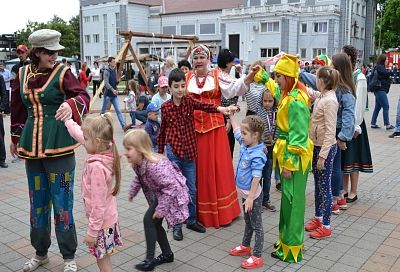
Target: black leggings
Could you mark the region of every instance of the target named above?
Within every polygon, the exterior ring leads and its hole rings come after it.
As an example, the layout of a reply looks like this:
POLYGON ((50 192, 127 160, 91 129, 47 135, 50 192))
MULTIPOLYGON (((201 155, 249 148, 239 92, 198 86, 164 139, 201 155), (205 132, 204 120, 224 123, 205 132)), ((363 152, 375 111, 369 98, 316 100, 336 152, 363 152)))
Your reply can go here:
POLYGON ((158 203, 157 199, 155 197, 154 200, 150 205, 144 216, 143 220, 147 250, 146 255, 146 260, 150 260, 154 259, 156 242, 157 241, 160 247, 163 254, 167 255, 172 253, 167 237, 165 230, 162 225, 163 219, 154 219, 152 218, 158 203))

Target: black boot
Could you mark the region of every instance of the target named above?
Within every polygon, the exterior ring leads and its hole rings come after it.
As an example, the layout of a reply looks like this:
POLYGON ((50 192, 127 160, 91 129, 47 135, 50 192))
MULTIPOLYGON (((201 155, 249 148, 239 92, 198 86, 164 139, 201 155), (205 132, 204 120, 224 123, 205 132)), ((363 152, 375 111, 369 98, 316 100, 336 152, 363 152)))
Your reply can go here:
POLYGON ((153 260, 155 266, 157 266, 166 263, 170 263, 174 261, 174 255, 172 252, 168 254, 161 254, 153 260))
POLYGON ((140 271, 153 271, 155 266, 154 262, 151 260, 146 259, 140 263, 136 265, 135 266, 136 269, 140 271))
POLYGON ((178 241, 182 241, 183 240, 183 236, 182 229, 180 228, 176 228, 178 229, 174 229, 173 232, 173 236, 174 240, 178 241))

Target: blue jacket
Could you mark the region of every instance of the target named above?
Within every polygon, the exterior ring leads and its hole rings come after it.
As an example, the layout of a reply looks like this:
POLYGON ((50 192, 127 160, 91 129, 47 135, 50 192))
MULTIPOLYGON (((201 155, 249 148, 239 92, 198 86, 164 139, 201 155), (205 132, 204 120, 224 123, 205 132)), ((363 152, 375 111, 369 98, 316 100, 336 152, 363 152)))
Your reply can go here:
POLYGON ((384 91, 387 93, 388 93, 391 85, 391 81, 390 77, 392 74, 392 72, 387 70, 384 65, 378 65, 377 64, 376 69, 378 73, 378 78, 381 83, 381 87, 379 91, 384 91))
POLYGON ((243 143, 241 135, 240 129, 236 129, 234 132, 235 139, 241 144, 239 158, 236 171, 235 181, 238 188, 245 190, 250 190, 253 178, 256 177, 261 178, 263 169, 265 164, 267 160, 264 150, 264 144, 262 143, 252 147, 246 147, 243 143))
MULTIPOLYGON (((338 86, 336 90, 336 95, 339 105, 337 116, 337 126, 336 124, 337 132, 337 138, 343 141, 348 141, 352 140, 355 129, 355 98, 352 94, 350 90, 346 90, 338 86)), ((299 77, 301 81, 309 86, 315 90, 317 90, 317 85, 316 76, 312 74, 305 72, 301 72, 299 77)))
POLYGON ((156 146, 157 144, 157 139, 160 129, 160 125, 158 121, 154 121, 149 119, 148 118, 145 124, 145 130, 148 134, 153 144, 153 146, 156 146))

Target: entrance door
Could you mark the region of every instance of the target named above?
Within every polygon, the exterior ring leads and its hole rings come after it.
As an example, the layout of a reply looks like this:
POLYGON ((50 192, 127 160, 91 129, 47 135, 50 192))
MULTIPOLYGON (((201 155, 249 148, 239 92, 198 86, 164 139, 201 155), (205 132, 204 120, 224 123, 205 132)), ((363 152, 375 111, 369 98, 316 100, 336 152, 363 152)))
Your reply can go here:
POLYGON ((229 48, 232 53, 237 57, 240 58, 239 54, 240 50, 240 34, 230 34, 229 37, 229 48))

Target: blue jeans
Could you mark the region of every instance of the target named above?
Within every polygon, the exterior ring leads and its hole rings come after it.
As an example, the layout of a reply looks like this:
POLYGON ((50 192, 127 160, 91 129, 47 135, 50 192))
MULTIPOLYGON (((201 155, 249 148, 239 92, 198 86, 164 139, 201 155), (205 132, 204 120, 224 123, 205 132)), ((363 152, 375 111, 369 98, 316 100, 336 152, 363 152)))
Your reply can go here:
POLYGON ((333 168, 331 182, 332 190, 332 194, 334 198, 335 199, 339 199, 338 198, 340 194, 343 190, 343 173, 341 167, 341 151, 338 147, 333 162, 333 168))
POLYGON ((110 102, 113 105, 119 121, 122 128, 124 128, 126 124, 121 112, 119 105, 118 97, 116 97, 104 96, 103 103, 101 111, 101 114, 104 114, 110 102))
POLYGON ((399 98, 397 108, 396 123, 395 133, 396 132, 400 132, 400 96, 399 98))
POLYGON ((378 115, 382 107, 383 110, 383 114, 384 124, 386 126, 390 125, 389 118, 389 103, 388 99, 387 94, 385 91, 381 90, 381 91, 374 92, 375 98, 375 106, 371 120, 371 125, 376 125, 378 115))
POLYGON ((135 111, 130 111, 132 112, 129 112, 132 122, 132 125, 136 125, 136 116, 135 111))
POLYGON ((270 192, 271 182, 272 168, 273 162, 272 164, 272 159, 269 158, 268 157, 263 169, 262 176, 263 184, 262 182, 263 192, 263 196, 262 203, 265 204, 270 201, 270 192))
MULTIPOLYGON (((196 221, 196 173, 195 160, 181 159, 173 153, 172 146, 168 144, 166 146, 166 154, 169 160, 175 163, 180 169, 182 173, 186 179, 186 184, 189 190, 189 194, 191 199, 188 205, 189 212, 189 216, 187 220, 187 224, 194 224, 196 221)), ((182 228, 182 224, 176 224, 173 229, 182 228)))
POLYGON ((147 119, 147 110, 137 110, 136 113, 136 119, 140 121, 144 124, 146 123, 147 119))

